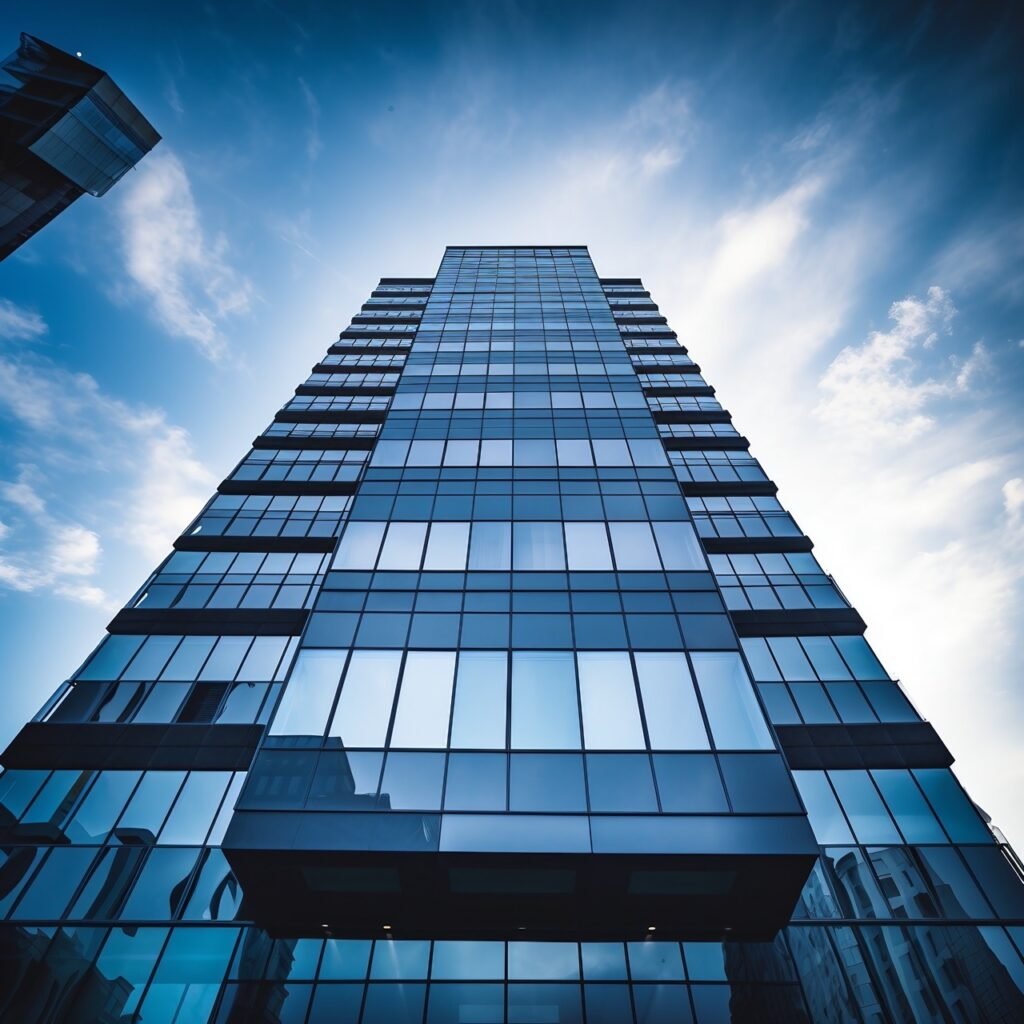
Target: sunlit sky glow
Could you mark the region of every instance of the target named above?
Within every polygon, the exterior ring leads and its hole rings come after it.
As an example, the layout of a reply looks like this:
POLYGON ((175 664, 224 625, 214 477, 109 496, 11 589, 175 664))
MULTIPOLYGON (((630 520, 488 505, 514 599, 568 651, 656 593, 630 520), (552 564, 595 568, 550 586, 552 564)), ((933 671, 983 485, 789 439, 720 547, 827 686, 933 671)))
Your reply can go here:
POLYGON ((1021 29, 1012 5, 888 4, 441 4, 187 3, 140 5, 7 0, 0 49, 12 50, 27 30, 107 70, 164 136, 158 148, 102 200, 84 198, 0 267, 0 616, 4 671, 2 744, 91 649, 111 615, 129 597, 383 275, 433 275, 445 243, 587 243, 602 276, 641 276, 780 488, 780 497, 816 544, 816 554, 869 623, 868 639, 959 760, 955 769, 978 802, 1018 845, 1024 843, 1022 568, 1024 564, 1024 238, 1021 29))

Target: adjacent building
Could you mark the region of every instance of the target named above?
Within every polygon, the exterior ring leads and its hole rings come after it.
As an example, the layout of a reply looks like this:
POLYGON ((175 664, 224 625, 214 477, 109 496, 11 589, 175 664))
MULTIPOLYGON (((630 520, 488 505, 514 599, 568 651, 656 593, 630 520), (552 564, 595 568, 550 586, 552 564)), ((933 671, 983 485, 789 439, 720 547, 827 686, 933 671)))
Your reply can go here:
POLYGON ((861 618, 826 571, 722 404, 639 280, 600 278, 585 246, 449 246, 434 278, 384 278, 84 662, 0 758, 0 1015, 9 1020, 593 1024, 1018 1021, 1024 1018, 1024 890, 1020 867, 951 774, 952 755, 870 650, 861 618))
POLYGON ((0 64, 0 260, 5 258, 83 194, 102 196, 161 140, 157 132, 105 72, 33 36, 22 33, 18 49, 0 64))

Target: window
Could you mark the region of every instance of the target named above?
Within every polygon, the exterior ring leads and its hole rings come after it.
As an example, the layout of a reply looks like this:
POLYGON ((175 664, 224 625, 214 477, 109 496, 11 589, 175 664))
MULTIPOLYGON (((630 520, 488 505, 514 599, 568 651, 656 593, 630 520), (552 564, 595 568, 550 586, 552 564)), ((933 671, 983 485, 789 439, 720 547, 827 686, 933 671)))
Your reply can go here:
POLYGON ((605 525, 601 522, 565 522, 564 528, 569 571, 609 570, 613 567, 605 525))
POLYGON ((561 524, 548 522, 518 522, 513 524, 514 557, 513 568, 517 570, 565 570, 565 564, 561 524))
POLYGON ((476 652, 462 651, 459 658, 451 734, 451 747, 462 747, 503 749, 506 742, 507 658, 506 652, 480 651, 476 652))
POLYGON ((302 735, 316 737, 322 736, 330 711, 347 652, 343 650, 319 649, 306 649, 300 651, 271 728, 271 733, 277 735, 302 735))
POLYGON ((514 651, 512 661, 512 709, 511 740, 513 748, 528 749, 580 748, 580 729, 575 676, 572 653, 544 651, 514 651))
POLYGON ((393 747, 407 747, 444 748, 447 744, 456 653, 452 651, 410 651, 406 658, 391 741, 393 747))
POLYGON ((469 522, 440 522, 432 524, 423 567, 426 570, 465 570, 470 526, 469 522))
POLYGON ((698 684, 716 747, 720 749, 773 749, 773 743, 762 713, 739 655, 732 652, 694 652, 691 657, 698 684))
POLYGON ((609 652, 582 652, 577 655, 585 747, 591 749, 644 749, 645 745, 632 670, 628 653, 624 651, 609 652))
POLYGON ((650 525, 644 522, 611 522, 609 526, 617 567, 621 570, 657 570, 661 567, 650 525))
POLYGON ((638 675, 651 747, 666 750, 708 749, 710 744, 694 688, 693 679, 683 653, 636 652, 634 656, 638 675))
POLYGON ((346 529, 332 564, 332 569, 370 569, 374 567, 387 523, 352 521, 346 529))
POLYGON ((352 653, 330 729, 330 735, 341 739, 343 747, 384 747, 389 724, 401 658, 400 651, 358 650, 352 653))

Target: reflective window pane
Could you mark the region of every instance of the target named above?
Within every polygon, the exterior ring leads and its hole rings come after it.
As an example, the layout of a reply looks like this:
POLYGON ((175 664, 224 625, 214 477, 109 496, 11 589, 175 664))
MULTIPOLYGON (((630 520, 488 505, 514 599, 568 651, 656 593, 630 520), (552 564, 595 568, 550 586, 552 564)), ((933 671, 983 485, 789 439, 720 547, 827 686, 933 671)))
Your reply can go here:
POLYGON ((774 746, 762 712, 754 694, 753 688, 739 655, 733 652, 696 652, 691 655, 694 669, 716 747, 720 749, 770 749, 774 746))
POLYGON ((652 748, 670 750, 709 749, 710 743, 696 696, 691 673, 684 654, 661 652, 637 652, 634 656, 641 690, 648 732, 652 748))
POLYGON ((315 737, 322 736, 335 695, 347 652, 343 650, 321 649, 306 649, 300 651, 287 684, 271 728, 271 733, 277 735, 301 735, 315 737))
POLYGON ((410 651, 407 656, 403 672, 391 742, 393 747, 414 747, 441 748, 447 745, 455 661, 455 651, 410 651))
POLYGON ((511 740, 513 748, 528 749, 578 748, 580 744, 580 726, 573 655, 568 652, 534 651, 515 651, 512 660, 512 717, 511 740))
POLYGON ((636 691, 629 655, 624 651, 607 652, 582 652, 577 655, 585 747, 592 749, 644 749, 645 743, 638 709, 636 691))
POLYGON ((357 650, 351 656, 330 729, 331 736, 340 738, 344 747, 384 747, 401 659, 401 651, 357 650))
POLYGON ((462 651, 459 656, 451 730, 451 747, 461 747, 502 749, 506 742, 507 656, 506 652, 488 651, 472 652, 462 651))

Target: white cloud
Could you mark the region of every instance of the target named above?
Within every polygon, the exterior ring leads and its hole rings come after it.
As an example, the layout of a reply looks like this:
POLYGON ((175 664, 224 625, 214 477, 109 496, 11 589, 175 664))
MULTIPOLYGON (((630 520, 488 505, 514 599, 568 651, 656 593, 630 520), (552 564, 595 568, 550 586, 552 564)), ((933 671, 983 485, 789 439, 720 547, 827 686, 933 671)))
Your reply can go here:
POLYGON ((166 554, 169 543, 196 514, 215 482, 210 472, 194 455, 187 432, 182 427, 161 423, 159 429, 146 433, 146 456, 130 495, 129 504, 121 529, 122 536, 154 560, 166 554))
POLYGON ((717 244, 706 286, 709 292, 707 302, 722 303, 770 270, 784 263, 794 243, 808 225, 810 204, 822 191, 825 182, 820 177, 813 176, 802 179, 779 195, 752 208, 728 213, 719 222, 717 244))
POLYGON ((73 576, 92 576, 96 571, 101 550, 99 538, 95 532, 77 524, 67 524, 55 527, 51 540, 49 554, 49 562, 55 573, 73 576))
POLYGON ((5 508, 4 552, 0 557, 0 584, 20 591, 47 590, 81 603, 110 604, 95 580, 100 571, 103 540, 130 544, 152 561, 165 555, 172 540, 201 506, 216 481, 195 457, 186 430, 168 422, 162 410, 130 405, 103 392, 91 375, 67 372, 46 358, 0 358, 0 410, 15 419, 25 445, 10 444, 14 459, 23 456, 20 478, 0 483, 0 502, 5 508), (83 488, 93 486, 102 475, 104 500, 74 500, 83 488), (81 523, 81 506, 91 509, 91 520, 81 523))
POLYGON ((1002 490, 1004 507, 1009 525, 1014 528, 1018 528, 1024 524, 1024 477, 1014 477, 1004 483, 1002 490))
POLYGON ((73 600, 92 605, 110 605, 104 591, 88 579, 97 573, 102 550, 98 534, 80 524, 62 520, 49 512, 45 502, 24 479, 16 482, 0 481, 0 502, 6 502, 18 521, 15 528, 3 522, 0 540, 14 542, 16 550, 0 552, 0 585, 21 592, 49 590, 73 600))
POLYGON ((949 296, 941 287, 931 286, 925 299, 909 297, 892 304, 888 316, 896 325, 887 332, 873 331, 862 345, 845 347, 830 364, 818 385, 824 394, 815 411, 818 417, 843 431, 849 443, 868 445, 882 440, 907 443, 935 424, 929 406, 934 400, 964 391, 988 357, 983 346, 977 343, 971 354, 948 380, 921 376, 915 354, 933 347, 940 333, 949 333, 956 310, 949 296))
POLYGON ((117 213, 127 274, 133 283, 150 299, 154 316, 168 333, 189 340, 206 356, 215 361, 223 355, 227 345, 220 326, 227 317, 248 312, 254 295, 251 282, 229 264, 225 237, 207 238, 184 166, 174 154, 164 149, 144 161, 124 189, 117 213))
POLYGON ((22 307, 7 299, 0 299, 0 337, 11 340, 24 341, 29 341, 44 335, 48 330, 48 326, 42 316, 36 311, 22 307))

